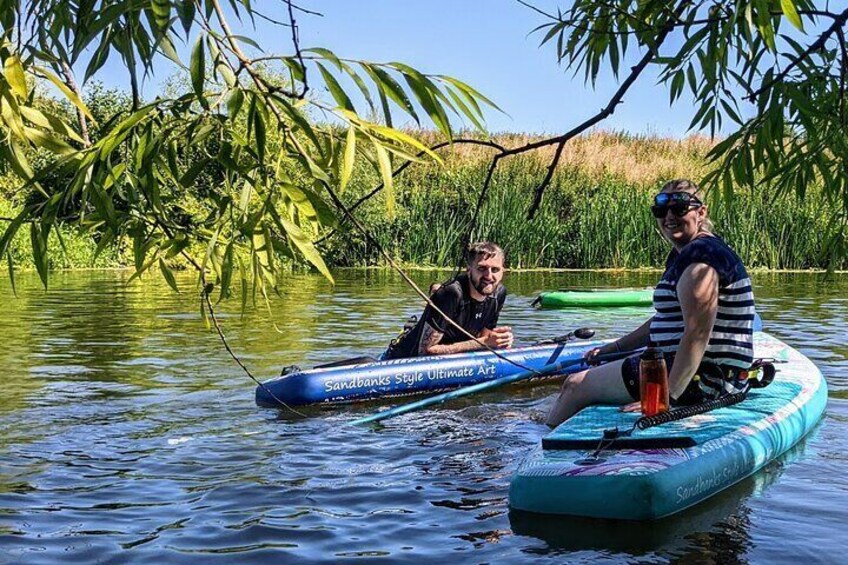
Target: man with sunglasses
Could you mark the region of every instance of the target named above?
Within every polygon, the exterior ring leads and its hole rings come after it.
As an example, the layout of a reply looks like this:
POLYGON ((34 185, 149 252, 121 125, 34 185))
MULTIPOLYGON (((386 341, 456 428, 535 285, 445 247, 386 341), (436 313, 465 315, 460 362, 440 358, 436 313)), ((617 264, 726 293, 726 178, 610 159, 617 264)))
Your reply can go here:
MULTIPOLYGON (((669 370, 669 388, 672 405, 695 404, 740 390, 745 387, 745 372, 753 363, 753 324, 755 315, 754 300, 750 279, 739 257, 722 239, 714 235, 707 207, 698 196, 699 188, 689 180, 675 180, 667 183, 655 197, 651 210, 660 231, 673 247, 666 262, 666 268, 654 292, 655 315, 632 332, 587 354, 589 364, 598 355, 636 349, 650 344, 663 350, 669 370)), ((547 419, 548 425, 554 427, 585 407, 594 404, 628 404, 624 410, 638 410, 639 388, 638 354, 569 376, 547 419)))

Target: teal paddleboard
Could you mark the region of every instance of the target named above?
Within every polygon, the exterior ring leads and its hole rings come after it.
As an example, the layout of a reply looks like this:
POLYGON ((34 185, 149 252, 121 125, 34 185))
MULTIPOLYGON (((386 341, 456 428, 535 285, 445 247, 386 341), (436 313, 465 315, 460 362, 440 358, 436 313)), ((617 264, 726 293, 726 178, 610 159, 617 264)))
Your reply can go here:
POLYGON ((599 289, 595 290, 571 290, 544 292, 540 294, 536 301, 543 308, 592 307, 648 306, 652 304, 653 289, 599 289))
POLYGON ((776 358, 776 377, 768 387, 751 390, 745 400, 738 404, 633 433, 626 442, 614 442, 592 457, 602 442, 604 429, 630 430, 640 414, 622 412, 615 406, 594 406, 585 409, 552 431, 518 468, 510 484, 510 504, 513 509, 539 513, 636 520, 656 519, 673 514, 707 499, 756 472, 790 448, 810 431, 822 417, 827 399, 827 386, 818 368, 806 357, 780 340, 762 332, 755 332, 755 358, 776 358))

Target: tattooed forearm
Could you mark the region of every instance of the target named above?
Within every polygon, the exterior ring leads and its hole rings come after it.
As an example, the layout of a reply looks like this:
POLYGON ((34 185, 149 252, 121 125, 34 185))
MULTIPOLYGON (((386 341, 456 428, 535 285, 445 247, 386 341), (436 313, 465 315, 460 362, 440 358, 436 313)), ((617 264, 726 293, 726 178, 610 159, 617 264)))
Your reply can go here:
POLYGON ((444 333, 437 330, 425 322, 419 342, 418 355, 443 355, 478 350, 485 347, 475 340, 464 341, 451 344, 442 344, 440 343, 444 336, 444 333))
POLYGON ((427 323, 424 324, 419 342, 418 355, 436 354, 432 349, 433 347, 438 345, 444 336, 444 333, 437 330, 427 323))

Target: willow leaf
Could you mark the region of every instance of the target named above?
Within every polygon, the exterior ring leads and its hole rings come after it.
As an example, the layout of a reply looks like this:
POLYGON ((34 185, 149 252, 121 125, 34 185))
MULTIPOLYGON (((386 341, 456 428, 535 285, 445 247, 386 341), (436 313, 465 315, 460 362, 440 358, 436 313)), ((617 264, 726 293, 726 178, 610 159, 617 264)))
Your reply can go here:
POLYGON ((48 70, 40 67, 34 66, 33 69, 56 86, 73 105, 78 109, 91 121, 96 124, 96 122, 85 104, 79 96, 74 92, 57 76, 48 70))
POLYGON ((9 275, 11 287, 13 294, 13 296, 17 297, 15 278, 14 269, 14 265, 11 253, 11 251, 6 253, 8 264, 9 275))
POLYGON ((350 99, 337 80, 324 66, 319 63, 316 63, 324 81, 337 104, 342 108, 351 111, 355 111, 354 107, 350 99))
POLYGON ((18 54, 13 54, 4 60, 4 72, 6 80, 16 94, 23 99, 27 99, 28 92, 24 70, 20 58, 18 54))
POLYGON ((384 185, 383 191, 385 195, 386 203, 386 211, 389 218, 393 220, 395 213, 395 196, 393 184, 393 178, 391 164, 389 156, 385 148, 379 143, 375 141, 374 145, 377 161, 384 185))
POLYGON ((340 193, 344 191, 351 177, 354 167, 356 151, 356 134, 354 126, 352 125, 348 128, 343 159, 340 173, 339 188, 340 193))
POLYGON ((192 85, 196 96, 202 105, 206 108, 207 104, 204 94, 205 66, 205 52, 203 36, 199 34, 192 51, 190 63, 190 72, 192 85))
POLYGON ((796 0, 781 0, 781 7, 785 17, 789 20, 789 22, 799 30, 803 32, 804 31, 803 24, 796 7, 796 0))
POLYGON ((307 236, 299 227, 280 216, 280 222, 288 238, 310 263, 317 268, 319 272, 327 278, 330 282, 334 284, 334 279, 323 259, 307 236))
POLYGON ((180 292, 177 285, 175 278, 171 270, 168 266, 163 259, 159 258, 159 267, 164 279, 167 283, 176 293, 180 292))

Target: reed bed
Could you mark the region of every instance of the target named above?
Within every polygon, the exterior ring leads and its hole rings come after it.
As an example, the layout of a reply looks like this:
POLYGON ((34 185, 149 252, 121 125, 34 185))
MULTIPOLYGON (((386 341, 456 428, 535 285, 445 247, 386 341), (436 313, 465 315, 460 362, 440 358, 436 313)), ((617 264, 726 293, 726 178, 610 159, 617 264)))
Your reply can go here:
MULTIPOLYGON (((701 178, 708 168, 704 158, 712 143, 698 135, 681 140, 598 131, 570 142, 546 192, 541 209, 531 221, 526 216, 536 187, 545 174, 551 149, 502 159, 471 236, 473 240, 490 239, 505 247, 512 268, 655 268, 662 265, 669 248, 659 235, 649 209, 652 195, 671 178, 701 178)), ((446 166, 413 165, 396 180, 397 206, 395 217, 388 216, 382 197, 376 196, 356 212, 380 244, 398 261, 405 264, 444 267, 456 266, 492 154, 491 149, 459 144, 445 155, 446 166)), ((842 259, 829 266, 822 246, 829 216, 817 206, 820 194, 816 187, 810 187, 804 202, 791 197, 777 198, 768 186, 754 190, 739 188, 731 198, 706 194, 717 233, 726 239, 752 268, 782 269, 847 268, 848 260, 842 259)), ((343 227, 322 246, 328 261, 338 266, 382 265, 378 251, 347 227, 343 227)), ((380 182, 375 171, 359 170, 346 197, 352 198, 366 193, 380 182)), ((535 140, 531 136, 495 135, 495 141, 511 147, 535 140)))
MULTIPOLYGON (((668 179, 685 177, 697 180, 708 170, 704 157, 711 146, 710 140, 700 135, 678 140, 653 136, 597 131, 569 142, 535 219, 526 219, 536 185, 544 178, 553 148, 502 159, 471 235, 472 240, 491 239, 505 247, 511 268, 639 269, 661 267, 668 250, 649 211, 651 197, 668 179)), ((457 144, 443 151, 444 165, 414 164, 396 179, 396 214, 389 215, 380 193, 356 210, 357 215, 392 258, 407 266, 455 267, 494 151, 475 145, 457 144)), ((777 198, 768 186, 754 190, 739 188, 731 200, 706 195, 718 233, 730 243, 750 267, 774 269, 848 268, 848 257, 828 266, 824 243, 829 215, 817 187, 810 187, 804 202, 791 197, 777 198)), ((94 258, 95 244, 88 236, 68 227, 61 227, 67 253, 62 253, 57 242, 50 243, 52 268, 113 267, 132 263, 126 244, 117 246, 94 258)), ((318 246, 331 267, 385 265, 378 251, 361 235, 345 224, 318 246)), ((351 203, 381 183, 377 172, 360 165, 342 198, 351 203)), ((32 267, 28 235, 20 233, 10 249, 17 267, 32 267)), ((0 218, 14 215, 13 185, 0 181, 0 218)), ((539 138, 517 134, 501 134, 492 139, 512 148, 539 138)), ((429 143, 438 141, 430 132, 410 132, 429 143)))

